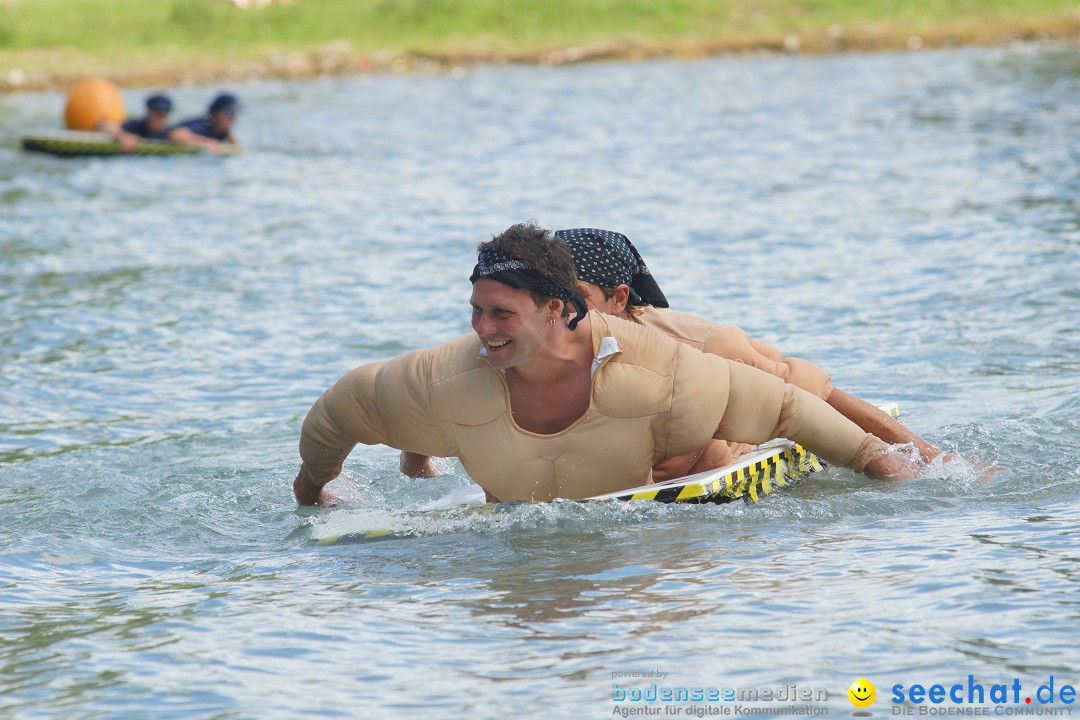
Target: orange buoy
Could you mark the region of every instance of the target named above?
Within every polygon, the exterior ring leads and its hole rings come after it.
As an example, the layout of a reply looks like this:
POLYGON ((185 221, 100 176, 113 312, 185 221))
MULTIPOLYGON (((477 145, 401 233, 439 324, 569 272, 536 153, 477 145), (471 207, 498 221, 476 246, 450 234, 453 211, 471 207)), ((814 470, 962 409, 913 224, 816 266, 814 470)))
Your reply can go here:
POLYGON ((104 120, 111 120, 121 124, 127 116, 123 99, 116 85, 106 80, 90 79, 79 82, 69 90, 64 115, 65 125, 70 130, 93 130, 98 123, 104 120))

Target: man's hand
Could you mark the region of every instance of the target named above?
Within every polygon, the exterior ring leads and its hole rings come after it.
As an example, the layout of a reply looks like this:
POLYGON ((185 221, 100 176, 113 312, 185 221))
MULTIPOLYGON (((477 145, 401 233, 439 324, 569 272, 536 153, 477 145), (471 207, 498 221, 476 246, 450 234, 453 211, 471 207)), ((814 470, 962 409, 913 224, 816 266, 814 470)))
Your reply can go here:
POLYGON ((294 494, 298 503, 303 506, 332 506, 344 503, 343 499, 326 490, 325 486, 315 484, 310 481, 302 467, 293 483, 294 494))
POLYGON ((435 467, 431 457, 424 455, 403 451, 400 458, 399 465, 400 472, 412 478, 435 478, 440 474, 435 467))
POLYGON ((879 479, 908 481, 920 476, 921 472, 920 465, 899 447, 889 446, 885 451, 881 452, 871 459, 864 467, 863 472, 868 476, 879 479))
POLYGON ((125 132, 121 132, 118 136, 118 141, 124 153, 130 153, 134 151, 139 141, 139 137, 133 134, 125 132))

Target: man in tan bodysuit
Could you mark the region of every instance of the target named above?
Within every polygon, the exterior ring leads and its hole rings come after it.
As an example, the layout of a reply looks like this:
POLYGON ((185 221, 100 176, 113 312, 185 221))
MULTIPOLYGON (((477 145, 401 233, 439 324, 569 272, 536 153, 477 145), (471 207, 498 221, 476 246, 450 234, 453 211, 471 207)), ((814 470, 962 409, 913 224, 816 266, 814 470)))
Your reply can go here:
POLYGON ((712 438, 759 444, 779 436, 795 440, 832 463, 882 478, 913 478, 919 471, 908 457, 847 420, 818 397, 749 366, 703 353, 656 330, 587 310, 577 290, 573 261, 566 243, 533 224, 519 224, 480 246, 471 300, 474 333, 429 349, 360 367, 343 377, 316 402, 305 420, 300 441, 301 466, 293 490, 300 504, 333 503, 324 486, 340 473, 345 459, 357 443, 382 444, 419 455, 456 457, 492 501, 577 499, 649 483, 655 463, 699 450, 712 438))

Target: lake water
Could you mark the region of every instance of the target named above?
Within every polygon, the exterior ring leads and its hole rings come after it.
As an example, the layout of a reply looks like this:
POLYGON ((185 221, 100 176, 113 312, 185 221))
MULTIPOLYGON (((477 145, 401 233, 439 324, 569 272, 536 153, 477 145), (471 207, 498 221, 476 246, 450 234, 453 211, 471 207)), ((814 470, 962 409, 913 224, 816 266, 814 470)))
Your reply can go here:
MULTIPOLYGON (((62 160, 17 150, 19 131, 56 127, 64 98, 57 92, 0 96, 0 716, 23 718, 607 718, 625 708, 654 708, 672 718, 751 707, 781 717, 792 702, 617 702, 617 691, 674 688, 791 688, 827 692, 813 707, 842 718, 853 711, 846 689, 860 677, 877 685, 876 717, 890 716, 892 685, 1023 684, 1020 699, 987 712, 1074 707, 1023 702, 1042 684, 1080 684, 1080 332, 1080 53, 1074 48, 1018 48, 828 57, 755 57, 546 68, 492 67, 434 76, 363 76, 301 84, 269 82, 233 86, 244 104, 237 130, 246 151, 236 156, 62 160), (468 509, 422 514, 424 502, 471 497, 475 488, 457 465, 433 482, 402 478, 393 450, 358 447, 335 487, 349 502, 339 509, 297 509, 291 494, 300 422, 317 396, 350 367, 449 339, 469 329, 468 281, 477 242, 530 217, 549 227, 595 226, 623 231, 637 243, 674 307, 732 324, 828 369, 836 386, 872 401, 898 401, 915 432, 997 472, 985 481, 969 466, 933 467, 926 477, 897 488, 836 468, 761 504, 716 507, 555 503, 484 514, 468 509), (411 538, 320 545, 319 538, 381 526, 411 538)), ((173 88, 181 114, 198 112, 217 87, 173 88)))

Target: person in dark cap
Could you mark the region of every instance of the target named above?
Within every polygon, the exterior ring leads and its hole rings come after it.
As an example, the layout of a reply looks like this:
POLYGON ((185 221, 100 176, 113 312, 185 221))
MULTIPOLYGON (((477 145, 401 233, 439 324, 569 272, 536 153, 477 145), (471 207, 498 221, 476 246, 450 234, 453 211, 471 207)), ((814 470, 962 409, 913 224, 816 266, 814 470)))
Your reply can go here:
MULTIPOLYGON (((573 255, 579 290, 591 309, 652 327, 700 350, 755 367, 818 396, 862 429, 892 444, 914 444, 925 461, 932 461, 941 451, 873 405, 833 387, 829 376, 824 370, 801 358, 786 357, 775 347, 747 336, 741 329, 668 309, 669 303, 631 240, 620 233, 590 227, 555 231, 554 235, 566 241, 573 255)), ((686 458, 674 458, 664 467, 653 468, 656 479, 681 476, 729 464, 744 448, 725 446, 724 441, 713 441, 692 464, 685 464, 686 458)))
POLYGON ((223 144, 237 145, 237 141, 232 131, 238 108, 237 98, 232 94, 224 92, 215 96, 211 102, 205 115, 189 119, 169 128, 167 135, 170 141, 218 152, 222 151, 223 144))
POLYGON ((613 287, 625 285, 626 301, 630 306, 668 308, 669 304, 637 249, 624 234, 589 227, 555 231, 555 236, 564 239, 572 249, 579 282, 606 288, 612 282, 617 281, 613 287))
POLYGON ((172 100, 165 94, 156 93, 147 97, 145 102, 146 108, 146 113, 144 117, 139 119, 129 119, 122 126, 125 131, 143 138, 156 139, 165 139, 168 127, 168 118, 173 106, 172 100))
POLYGON ((148 96, 145 101, 146 107, 146 114, 141 118, 129 118, 122 125, 111 121, 102 121, 95 129, 112 134, 116 138, 126 152, 130 152, 141 138, 146 139, 163 140, 167 139, 168 123, 168 117, 172 109, 173 104, 169 96, 161 93, 155 93, 148 96))

